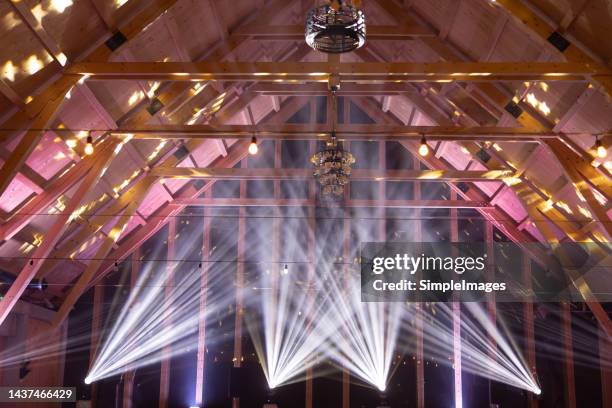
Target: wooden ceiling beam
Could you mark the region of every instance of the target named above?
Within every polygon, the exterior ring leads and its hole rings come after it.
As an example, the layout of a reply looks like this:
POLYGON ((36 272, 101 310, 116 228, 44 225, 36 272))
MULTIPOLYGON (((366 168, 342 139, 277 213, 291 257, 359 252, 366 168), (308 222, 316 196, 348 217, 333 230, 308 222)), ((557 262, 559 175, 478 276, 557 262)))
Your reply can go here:
POLYGON ((76 81, 66 83, 62 92, 55 99, 49 100, 47 104, 40 113, 33 121, 31 127, 35 130, 26 130, 18 144, 0 168, 0 197, 14 178, 44 135, 46 131, 38 129, 45 129, 49 127, 54 120, 59 110, 65 99, 64 96, 74 84, 76 81))
MULTIPOLYGON (((148 219, 146 224, 132 233, 121 242, 118 248, 111 253, 108 257, 109 260, 121 260, 128 256, 139 246, 161 228, 163 227, 170 217, 180 213, 185 206, 170 202, 161 207, 153 216, 148 219)), ((233 167, 248 155, 247 150, 248 142, 244 141, 239 141, 230 148, 229 147, 227 156, 218 158, 211 164, 217 168, 233 167)), ((193 183, 189 183, 180 191, 175 195, 177 199, 192 198, 199 197, 205 192, 211 188, 215 181, 211 180, 202 187, 196 188, 193 183)), ((278 116, 289 117, 296 113, 303 105, 291 103, 291 101, 285 101, 282 106, 279 112, 273 113, 262 120, 263 124, 278 116)), ((108 271, 112 269, 113 262, 109 261, 103 264, 100 268, 90 286, 103 277, 108 271)))
MULTIPOLYGON (((100 129, 99 131, 107 132, 119 136, 133 135, 135 139, 249 139, 254 135, 263 139, 308 140, 318 139, 324 140, 330 132, 330 127, 325 124, 300 124, 274 123, 251 125, 226 125, 216 124, 227 120, 239 112, 252 101, 255 96, 253 93, 246 93, 231 108, 220 112, 210 124, 178 125, 141 125, 125 126, 118 129, 100 129)), ((508 127, 466 127, 449 125, 445 126, 406 126, 395 124, 338 124, 335 130, 339 138, 345 140, 388 140, 419 139, 424 136, 431 140, 464 140, 520 142, 535 142, 547 139, 556 139, 566 134, 549 131, 535 131, 531 129, 508 127)), ((311 99, 302 97, 290 98, 298 104, 305 105, 311 99)), ((68 130, 53 129, 60 133, 68 130)), ((351 100, 361 106, 358 99, 351 100)))
MULTIPOLYGON (((304 83, 287 83, 259 82, 250 87, 250 91, 265 95, 286 96, 328 96, 330 92, 327 84, 318 82, 304 83)), ((361 84, 347 82, 342 84, 337 92, 337 96, 395 95, 414 94, 419 93, 415 89, 412 84, 406 83, 361 84)))
POLYGON ((8 221, 0 226, 0 240, 6 240, 12 237, 37 215, 43 213, 69 189, 81 180, 87 172, 92 163, 107 149, 114 149, 118 141, 114 138, 109 138, 98 146, 94 155, 89 156, 75 164, 71 169, 54 180, 46 187, 44 193, 34 197, 16 213, 11 215, 8 221))
MULTIPOLYGON (((76 257, 80 251, 81 244, 88 241, 95 232, 109 221, 108 214, 117 214, 129 204, 130 191, 137 189, 142 179, 138 179, 133 186, 116 200, 111 202, 102 210, 91 216, 84 215, 87 221, 84 227, 74 233, 65 245, 60 245, 51 255, 52 259, 47 262, 44 270, 40 270, 39 277, 43 277, 55 269, 64 259, 76 257)), ((127 245, 124 241, 114 253, 119 253, 129 247, 135 241, 143 240, 163 226, 165 222, 161 214, 175 214, 176 204, 165 204, 157 211, 156 216, 146 221, 145 225, 130 235, 127 245)), ((235 163, 236 157, 242 159, 247 153, 245 144, 243 150, 239 151, 235 145, 228 149, 227 155, 214 163, 220 164, 227 163, 231 168, 235 163)), ((293 114, 301 107, 286 102, 277 115, 293 114)), ((176 166, 180 161, 173 155, 168 155, 162 163, 163 166, 176 166)), ((194 140, 186 143, 185 148, 189 151, 193 151, 201 145, 203 141, 194 140)), ((176 197, 190 197, 189 192, 193 190, 190 184, 178 193, 176 197)), ((227 108, 237 112, 244 106, 243 103, 233 103, 227 108)), ((242 145, 241 141, 236 145, 242 145)))
MULTIPOLYGON (((155 167, 151 172, 155 177, 177 179, 220 179, 243 180, 308 180, 313 178, 313 173, 311 169, 303 168, 268 168, 245 169, 239 168, 233 169, 223 169, 211 167, 205 168, 183 167, 155 167)), ((384 171, 367 169, 352 169, 351 180, 366 181, 406 181, 410 180, 455 182, 462 181, 497 181, 514 177, 516 172, 506 169, 492 169, 485 171, 441 170, 388 170, 384 171)))
POLYGON ((67 62, 67 57, 61 50, 59 46, 51 36, 46 31, 41 23, 39 22, 30 9, 27 3, 22 1, 11 1, 10 4, 26 26, 39 41, 52 58, 61 66, 65 66, 67 62))
POLYGON ((112 224, 113 226, 108 235, 105 235, 93 258, 87 265, 86 269, 79 277, 76 282, 71 288, 67 296, 54 317, 52 323, 52 328, 58 328, 71 311, 78 298, 83 294, 98 268, 104 261, 119 239, 125 228, 156 179, 153 177, 147 176, 141 184, 130 196, 130 202, 123 212, 112 224))
POLYGON ((0 326, 4 321, 40 268, 49 254, 57 243, 65 230, 78 206, 90 190, 91 186, 103 170, 108 162, 112 157, 112 151, 106 151, 87 171, 86 176, 82 179, 80 184, 76 191, 68 202, 64 213, 59 214, 52 225, 46 233, 43 242, 33 252, 29 262, 25 265, 0 302, 0 326))
MULTIPOLYGON (((532 183, 523 182, 510 186, 517 196, 523 203, 532 221, 539 221, 535 225, 542 234, 547 242, 554 243, 560 241, 550 226, 555 224, 552 218, 560 220, 566 218, 564 213, 560 212, 554 205, 550 206, 541 193, 533 190, 532 183)), ((593 293, 589 285, 582 276, 571 276, 573 284, 600 324, 606 335, 612 339, 612 321, 603 308, 593 293)), ((479 210, 483 215, 514 241, 518 243, 531 241, 528 235, 519 227, 523 222, 519 224, 496 206, 491 210, 479 210)), ((564 232, 569 238, 575 240, 583 235, 579 228, 572 226, 571 221, 555 226, 564 232)), ((426 157, 414 156, 431 167, 444 168, 444 162, 439 158, 431 154, 426 157)), ((478 192, 476 185, 469 189, 466 194, 455 185, 451 183, 450 186, 466 199, 478 199, 474 194, 478 192)), ((577 156, 570 150, 562 152, 570 159, 577 159, 579 164, 586 164, 581 157, 577 156)), ((592 255, 600 259, 605 259, 610 255, 597 247, 592 255)), ((416 142, 406 141, 401 143, 411 151, 415 151, 419 148, 416 142)), ((540 262, 543 254, 529 253, 534 261, 540 262)), ((581 168, 590 175, 595 170, 587 164, 581 168)), ((588 175, 582 179, 583 183, 588 175)), ((564 143, 558 140, 559 145, 564 143)), ((485 200, 486 196, 480 198, 485 200)))
MULTIPOLYGON (((343 206, 347 208, 359 207, 386 208, 455 208, 470 209, 491 207, 491 204, 485 201, 447 200, 379 200, 357 199, 350 199, 343 202, 343 206)), ((316 201, 307 199, 281 199, 277 198, 267 199, 235 198, 195 198, 191 199, 175 199, 174 203, 182 205, 209 207, 273 207, 277 206, 286 207, 298 207, 317 206, 316 201)))
MULTIPOLYGON (((116 200, 109 203, 101 208, 93 209, 94 215, 87 218, 86 228, 77 229, 73 235, 68 237, 66 245, 61 245, 53 254, 54 260, 47 262, 46 268, 40 272, 39 277, 45 276, 50 272, 65 258, 75 256, 81 251, 76 250, 80 243, 86 242, 99 226, 103 226, 108 220, 105 214, 119 212, 126 205, 124 197, 131 190, 128 190, 116 200), (96 214, 99 209, 101 214, 96 214)), ((225 105, 220 112, 214 116, 211 122, 216 123, 230 118, 251 102, 245 97, 238 99, 236 103, 230 102, 229 106, 225 105)), ((128 127, 132 125, 145 123, 150 116, 140 107, 136 107, 132 110, 139 110, 144 115, 137 115, 129 114, 119 120, 120 126, 128 127)), ((166 89, 162 86, 161 91, 157 96, 166 105, 172 106, 172 102, 181 94, 182 87, 171 86, 166 89)), ((181 145, 177 145, 168 151, 165 158, 159 161, 165 165, 178 164, 177 158, 171 154, 181 145)), ((198 148, 204 141, 194 140, 183 145, 189 152, 198 148)), ((132 183, 131 189, 136 188, 143 178, 145 173, 141 173, 132 183)), ((214 54, 222 60, 225 55, 218 49, 214 54)), ((209 97, 210 101, 214 100, 219 94, 211 91, 209 97)), ((268 10, 260 15, 264 17, 271 11, 268 10)), ((287 2, 282 2, 277 6, 284 7, 287 2)), ((213 88, 206 87, 204 91, 209 91, 213 88)), ((296 108, 289 106, 291 112, 296 108)), ((272 7, 273 3, 267 6, 272 7)))
POLYGON ((15 105, 20 108, 25 107, 25 102, 17 93, 4 79, 0 78, 0 93, 2 94, 15 105))
MULTIPOLYGON (((32 119, 36 117, 47 104, 49 100, 55 99, 60 94, 65 94, 65 86, 66 82, 74 82, 74 78, 68 78, 63 75, 42 90, 38 89, 33 92, 36 96, 20 110, 15 113, 3 124, 3 128, 8 129, 21 129, 26 130, 31 124, 32 119)), ((129 40, 135 36, 158 17, 162 13, 176 2, 176 0, 159 0, 152 5, 143 9, 142 11, 128 22, 120 27, 122 34, 129 40)), ((106 45, 102 43, 81 59, 85 61, 107 61, 112 52, 106 45)), ((7 135, 0 135, 0 143, 6 140, 7 135)))
POLYGON ((331 75, 337 75, 344 81, 371 81, 393 82, 398 80, 424 82, 447 81, 475 81, 479 82, 524 80, 535 81, 583 81, 588 77, 612 78, 612 69, 598 64, 536 62, 538 63, 456 62, 414 63, 410 62, 338 62, 152 62, 85 62, 75 64, 67 68, 66 73, 101 80, 138 79, 182 81, 205 80, 245 80, 259 82, 298 80, 308 82, 326 81, 331 75))
MULTIPOLYGON (((10 221, 0 227, 0 239, 8 239, 21 229, 34 215, 43 211, 65 191, 82 177, 82 171, 86 163, 79 163, 70 169, 59 178, 50 184, 47 192, 34 198, 19 211, 11 216, 10 221)), ((55 98, 58 93, 65 85, 66 81, 73 81, 73 78, 62 77, 45 91, 40 98, 36 98, 28 104, 26 109, 13 116, 3 127, 7 129, 18 129, 24 126, 32 126, 30 117, 38 112, 50 98, 55 98)), ((159 2, 155 7, 149 7, 130 22, 122 31, 129 38, 134 36, 143 28, 154 20, 156 9, 158 15, 173 4, 176 0, 159 2)), ((124 122, 131 123, 147 119, 151 116, 139 105, 131 111, 145 111, 144 116, 135 116, 131 112, 119 120, 122 125, 124 122)), ((98 58, 105 58, 105 50, 99 50, 90 55, 88 60, 94 60, 98 58)), ((167 92, 159 96, 162 102, 175 98, 177 94, 175 89, 171 97, 167 92)), ((0 141, 8 139, 13 132, 0 132, 0 141)), ((96 149, 95 156, 103 145, 96 149)), ((279 0, 275 0, 279 3, 284 3, 279 0)))
POLYGON ((546 144, 550 149, 558 160, 567 175, 573 183, 592 216, 600 225, 601 229, 605 232, 605 241, 612 242, 612 222, 607 214, 607 210, 605 206, 595 195, 593 189, 597 191, 604 200, 609 203, 612 198, 612 184, 609 179, 579 157, 566 145, 559 140, 554 142, 550 142, 546 144))
MULTIPOLYGON (((495 3, 505 9, 518 23, 537 35, 542 38, 543 41, 548 42, 548 38, 560 28, 563 30, 563 27, 556 27, 552 25, 540 15, 536 14, 526 3, 509 0, 499 0, 495 3)), ((602 59, 589 50, 582 44, 578 43, 575 38, 570 38, 566 33, 565 38, 570 44, 567 48, 560 52, 568 61, 592 64, 597 65, 601 63, 602 59)), ((596 76, 592 78, 601 84, 608 94, 612 97, 612 78, 607 76, 599 77, 596 76)))

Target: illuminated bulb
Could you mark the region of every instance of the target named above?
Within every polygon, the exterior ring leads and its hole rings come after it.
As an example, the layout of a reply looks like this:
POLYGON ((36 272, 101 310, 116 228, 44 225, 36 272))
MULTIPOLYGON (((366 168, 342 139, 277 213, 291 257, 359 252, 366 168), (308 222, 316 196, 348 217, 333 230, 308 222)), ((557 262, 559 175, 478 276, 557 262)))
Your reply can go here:
POLYGON ((429 152, 429 148, 426 142, 425 137, 422 137, 421 140, 420 146, 418 150, 419 155, 423 156, 423 157, 427 156, 429 152))
POLYGON ((90 377, 86 377, 84 380, 84 383, 89 385, 89 383, 90 385, 92 381, 90 377))
POLYGON ((386 385, 384 384, 381 384, 377 385, 377 387, 379 391, 384 392, 386 389, 386 385))
POLYGON ((597 157, 603 159, 607 157, 607 150, 605 146, 600 142, 602 141, 598 139, 595 143, 596 153, 597 157))
POLYGON ((86 155, 92 155, 94 151, 93 140, 91 135, 90 135, 88 136, 87 137, 87 142, 84 151, 86 155))
POLYGON ((254 155, 258 153, 258 149, 257 140, 255 136, 253 136, 251 140, 251 142, 248 148, 248 150, 249 154, 254 155))
POLYGON ((282 270, 281 271, 282 274, 284 275, 288 275, 289 271, 288 266, 287 264, 284 264, 284 266, 282 270))

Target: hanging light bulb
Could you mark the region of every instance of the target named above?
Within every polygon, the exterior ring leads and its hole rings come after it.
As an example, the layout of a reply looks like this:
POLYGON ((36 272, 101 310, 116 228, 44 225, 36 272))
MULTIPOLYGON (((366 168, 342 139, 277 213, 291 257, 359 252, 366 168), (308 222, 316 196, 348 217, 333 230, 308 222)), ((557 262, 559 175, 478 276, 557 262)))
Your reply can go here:
POLYGON ((94 151, 93 140, 93 139, 91 135, 88 135, 86 141, 86 145, 84 151, 86 155, 92 155, 94 151))
POLYGON ((598 158, 599 158, 603 159, 607 157, 607 150, 605 146, 604 147, 600 139, 597 139, 595 143, 596 154, 598 158))
POLYGON ((251 139, 251 142, 248 148, 248 150, 249 154, 254 155, 258 153, 258 149, 257 140, 255 136, 254 135, 251 139))
POLYGON ((283 269, 282 268, 281 272, 283 275, 288 275, 289 271, 288 265, 286 264, 284 264, 283 269))
POLYGON ((426 140, 424 136, 422 136, 419 149, 418 150, 419 155, 423 156, 424 157, 428 155, 429 153, 429 148, 427 144, 426 140))

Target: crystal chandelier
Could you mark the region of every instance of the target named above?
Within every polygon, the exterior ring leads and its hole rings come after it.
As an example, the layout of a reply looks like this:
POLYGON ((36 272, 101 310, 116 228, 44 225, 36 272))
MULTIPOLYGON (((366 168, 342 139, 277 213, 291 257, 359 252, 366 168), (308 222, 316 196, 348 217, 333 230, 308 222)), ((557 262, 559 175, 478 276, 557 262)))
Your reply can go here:
POLYGON ((309 46, 316 50, 327 53, 343 53, 352 51, 364 45, 366 36, 365 18, 363 12, 359 7, 359 3, 355 0, 351 1, 345 0, 332 0, 330 4, 317 7, 311 10, 308 15, 306 23, 306 41, 309 46))
POLYGON ((348 184, 351 171, 351 165, 355 163, 355 158, 351 153, 342 149, 341 145, 338 144, 335 133, 332 133, 329 139, 327 140, 325 149, 313 155, 310 160, 315 167, 314 175, 318 180, 321 185, 321 193, 323 197, 330 198, 341 197, 344 192, 344 186, 348 184))
POLYGON ((321 194, 323 198, 332 200, 342 198, 344 191, 344 186, 348 184, 352 169, 351 165, 355 163, 355 157, 349 152, 344 150, 337 140, 335 130, 336 105, 335 89, 332 92, 333 103, 332 116, 332 131, 326 143, 325 149, 316 153, 311 157, 310 162, 315 166, 314 176, 319 182, 321 186, 321 194))

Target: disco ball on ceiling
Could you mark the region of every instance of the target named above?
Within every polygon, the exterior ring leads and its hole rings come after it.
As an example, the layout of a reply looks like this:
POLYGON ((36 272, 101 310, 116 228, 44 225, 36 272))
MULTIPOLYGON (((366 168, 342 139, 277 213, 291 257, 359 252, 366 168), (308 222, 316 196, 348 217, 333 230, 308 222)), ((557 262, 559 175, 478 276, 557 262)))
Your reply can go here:
POLYGON ((306 24, 306 41, 309 46, 316 50, 327 53, 332 53, 336 54, 350 52, 363 46, 366 38, 366 32, 365 19, 363 11, 349 4, 345 1, 332 1, 330 4, 314 8, 309 12, 306 24))

